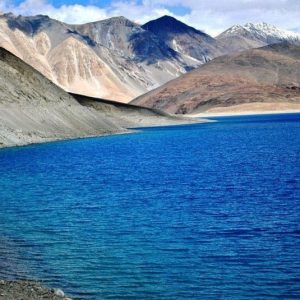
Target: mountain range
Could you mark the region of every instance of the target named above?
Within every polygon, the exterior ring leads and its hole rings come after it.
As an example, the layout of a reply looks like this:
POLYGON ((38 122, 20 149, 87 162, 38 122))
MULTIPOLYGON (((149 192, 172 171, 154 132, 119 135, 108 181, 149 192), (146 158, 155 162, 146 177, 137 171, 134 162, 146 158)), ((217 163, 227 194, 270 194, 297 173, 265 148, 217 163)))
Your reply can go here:
POLYGON ((297 45, 300 41, 299 34, 282 31, 270 25, 264 24, 247 24, 243 26, 235 26, 214 38, 169 16, 165 16, 142 25, 137 24, 123 17, 116 17, 101 21, 79 25, 72 25, 61 22, 42 15, 30 17, 16 16, 12 14, 2 14, 0 18, 0 46, 8 50, 39 71, 54 83, 70 92, 101 98, 127 102, 170 81, 190 71, 215 58, 229 53, 280 42, 290 42, 297 45))

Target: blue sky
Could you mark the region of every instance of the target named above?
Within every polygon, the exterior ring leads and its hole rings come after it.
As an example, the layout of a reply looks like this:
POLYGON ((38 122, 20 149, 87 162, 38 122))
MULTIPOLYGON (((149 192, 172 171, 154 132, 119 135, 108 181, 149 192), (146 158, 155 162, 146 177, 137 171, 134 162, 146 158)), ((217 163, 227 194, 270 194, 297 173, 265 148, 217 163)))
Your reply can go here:
MULTIPOLYGON (((102 8, 110 7, 113 3, 113 2, 117 2, 119 1, 105 0, 70 0, 64 1, 66 0, 61 0, 53 1, 53 0, 49 2, 51 3, 56 7, 58 7, 64 4, 71 5, 77 4, 86 5, 90 4, 91 5, 95 5, 102 8)), ((174 14, 181 16, 186 14, 190 12, 190 9, 182 4, 178 4, 174 5, 170 4, 163 5, 168 9, 174 14)), ((124 1, 129 3, 134 2, 138 5, 143 5, 143 1, 139 0, 140 1, 124 1)), ((21 2, 23 1, 18 1, 21 2)))
POLYGON ((266 22, 283 29, 289 30, 300 31, 300 0, 0 0, 0 11, 5 12, 12 12, 16 14, 29 15, 46 14, 53 18, 58 19, 67 23, 83 23, 95 21, 115 16, 122 15, 136 22, 141 24, 164 15, 171 15, 190 25, 206 32, 214 36, 219 33, 236 24, 244 24, 248 22, 266 22))

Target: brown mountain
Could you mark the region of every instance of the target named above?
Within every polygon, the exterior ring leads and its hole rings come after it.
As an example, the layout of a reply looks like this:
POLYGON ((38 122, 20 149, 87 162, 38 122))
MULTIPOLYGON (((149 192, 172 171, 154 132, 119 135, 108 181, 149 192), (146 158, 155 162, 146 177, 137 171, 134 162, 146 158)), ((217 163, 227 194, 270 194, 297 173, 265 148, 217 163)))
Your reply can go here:
POLYGON ((148 107, 161 109, 165 111, 178 114, 195 113, 214 111, 222 112, 231 109, 239 111, 256 109, 265 110, 272 110, 288 108, 295 109, 300 109, 300 47, 295 45, 287 44, 276 44, 257 49, 253 49, 236 54, 219 57, 213 60, 197 69, 170 82, 155 90, 133 100, 132 103, 148 107))

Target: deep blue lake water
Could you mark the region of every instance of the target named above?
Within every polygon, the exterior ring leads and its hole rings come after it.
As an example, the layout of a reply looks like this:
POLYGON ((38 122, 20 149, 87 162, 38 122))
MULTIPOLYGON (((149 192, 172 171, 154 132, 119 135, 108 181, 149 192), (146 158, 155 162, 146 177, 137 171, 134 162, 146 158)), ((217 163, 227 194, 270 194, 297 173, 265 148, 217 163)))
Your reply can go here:
POLYGON ((219 122, 187 126, 150 128, 134 134, 53 143, 0 150, 0 278, 32 278, 42 280, 47 286, 58 287, 78 299, 239 299, 300 299, 300 114, 286 115, 218 118, 219 122))

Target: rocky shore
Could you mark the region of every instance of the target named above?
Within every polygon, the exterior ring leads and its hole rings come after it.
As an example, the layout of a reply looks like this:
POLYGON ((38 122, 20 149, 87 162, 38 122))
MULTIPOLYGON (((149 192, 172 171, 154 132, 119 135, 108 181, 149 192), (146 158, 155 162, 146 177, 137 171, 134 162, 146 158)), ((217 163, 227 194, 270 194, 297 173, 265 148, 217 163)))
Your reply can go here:
POLYGON ((39 283, 34 281, 8 281, 0 280, 0 299, 7 300, 72 300, 71 298, 67 297, 61 289, 50 289, 43 286, 39 283))

